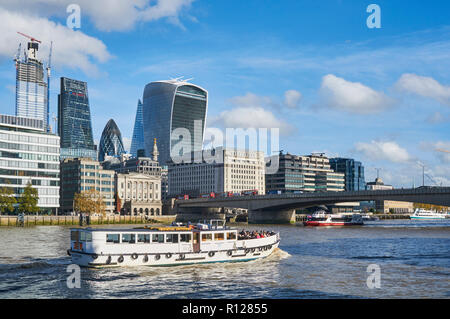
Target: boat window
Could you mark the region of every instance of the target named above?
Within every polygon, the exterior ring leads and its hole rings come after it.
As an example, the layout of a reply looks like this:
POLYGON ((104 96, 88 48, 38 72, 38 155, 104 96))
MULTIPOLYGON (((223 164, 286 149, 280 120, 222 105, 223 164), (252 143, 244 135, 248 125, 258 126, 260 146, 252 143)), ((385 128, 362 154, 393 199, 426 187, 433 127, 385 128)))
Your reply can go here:
POLYGON ((135 234, 122 234, 122 243, 129 243, 131 244, 136 242, 135 239, 135 234))
POLYGON ((205 241, 211 241, 212 239, 212 234, 202 234, 202 242, 205 241))
POLYGON ((92 233, 90 232, 86 232, 86 241, 88 242, 92 242, 92 233))
POLYGON ((228 232, 227 235, 227 240, 235 240, 236 238, 236 233, 234 232, 228 232))
POLYGON ((143 243, 150 243, 150 234, 138 234, 138 242, 143 243))
POLYGON ((191 234, 180 234, 180 242, 185 242, 189 243, 191 240, 191 234))
POLYGON ((178 234, 166 234, 166 243, 178 243, 178 234))
POLYGON ((214 236, 214 240, 218 241, 223 240, 224 240, 224 233, 215 233, 214 236))
POLYGON ((119 234, 107 234, 106 241, 108 243, 118 243, 120 242, 119 238, 119 234))
POLYGON ((76 231, 71 231, 71 241, 78 241, 78 233, 80 232, 76 231))
POLYGON ((86 241, 86 232, 82 231, 80 233, 80 241, 86 241))
POLYGON ((153 234, 152 237, 152 242, 155 243, 164 243, 164 234, 153 234))

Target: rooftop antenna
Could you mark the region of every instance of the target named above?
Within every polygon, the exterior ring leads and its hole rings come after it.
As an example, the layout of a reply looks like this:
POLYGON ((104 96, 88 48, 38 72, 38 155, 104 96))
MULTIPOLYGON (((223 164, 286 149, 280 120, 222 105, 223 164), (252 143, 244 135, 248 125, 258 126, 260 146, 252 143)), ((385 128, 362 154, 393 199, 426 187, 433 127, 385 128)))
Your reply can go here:
POLYGON ((57 122, 57 118, 55 114, 53 114, 52 118, 55 124, 54 123, 55 130, 55 134, 58 135, 57 122))
POLYGON ((381 169, 382 168, 375 168, 375 169, 377 172, 377 180, 379 177, 379 173, 381 169))

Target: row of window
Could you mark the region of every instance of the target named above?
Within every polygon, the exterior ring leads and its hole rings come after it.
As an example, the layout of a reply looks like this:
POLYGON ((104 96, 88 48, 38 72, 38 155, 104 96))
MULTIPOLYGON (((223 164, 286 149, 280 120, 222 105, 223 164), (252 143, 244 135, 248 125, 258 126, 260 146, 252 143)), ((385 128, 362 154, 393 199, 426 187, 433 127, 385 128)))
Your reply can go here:
POLYGON ((59 147, 37 146, 39 145, 18 144, 14 143, 0 142, 0 148, 4 149, 13 150, 19 150, 35 152, 50 153, 58 153, 59 155, 59 147))
POLYGON ((25 159, 23 160, 45 161, 58 162, 59 164, 59 156, 53 155, 34 154, 30 153, 11 152, 5 151, 0 151, 0 157, 6 158, 25 159))
POLYGON ((130 244, 141 243, 177 243, 181 242, 190 243, 192 234, 138 234, 136 242, 136 234, 121 234, 121 242, 120 239, 120 234, 106 234, 106 243, 126 243, 130 244))
MULTIPOLYGON (((138 234, 134 234, 127 233, 123 234, 106 234, 106 243, 125 243, 129 244, 142 243, 190 243, 192 238, 192 234, 138 234)), ((225 240, 225 235, 227 240, 236 240, 236 232, 228 232, 226 233, 214 233, 214 241, 221 241, 225 240)), ((213 233, 204 233, 201 237, 201 242, 213 241, 213 233)), ((83 235, 79 238, 83 241, 83 235)), ((81 234, 86 234, 82 231, 81 234)))
POLYGON ((59 139, 55 138, 52 138, 40 137, 14 134, 10 134, 0 133, 0 139, 7 141, 13 141, 29 143, 38 144, 59 145, 59 139))

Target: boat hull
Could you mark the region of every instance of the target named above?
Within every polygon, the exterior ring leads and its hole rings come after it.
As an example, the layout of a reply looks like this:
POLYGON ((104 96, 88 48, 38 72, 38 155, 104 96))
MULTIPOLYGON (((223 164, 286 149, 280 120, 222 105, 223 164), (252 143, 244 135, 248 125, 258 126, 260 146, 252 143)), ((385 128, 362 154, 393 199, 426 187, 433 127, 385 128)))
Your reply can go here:
POLYGON ((304 221, 304 226, 311 226, 315 227, 326 226, 359 226, 363 225, 363 223, 347 222, 329 222, 311 221, 306 221, 305 223, 304 221))
POLYGON ((227 262, 242 262, 267 257, 279 246, 279 240, 275 240, 270 242, 265 241, 264 245, 256 246, 251 246, 251 240, 248 240, 249 246, 226 250, 218 251, 185 252, 169 253, 153 253, 153 252, 137 254, 101 254, 99 255, 70 250, 68 252, 72 258, 72 262, 80 266, 93 268, 116 267, 151 266, 171 266, 206 263, 227 262))
POLYGON ((430 217, 424 216, 410 216, 411 219, 423 219, 430 220, 443 219, 447 218, 444 216, 435 216, 431 217, 430 215, 430 217))

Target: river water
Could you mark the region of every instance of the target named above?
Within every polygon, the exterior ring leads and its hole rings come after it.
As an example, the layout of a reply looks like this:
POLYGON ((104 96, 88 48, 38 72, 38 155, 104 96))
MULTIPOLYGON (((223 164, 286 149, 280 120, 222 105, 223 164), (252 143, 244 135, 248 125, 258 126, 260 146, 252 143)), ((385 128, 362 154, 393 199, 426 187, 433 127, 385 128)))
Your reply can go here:
POLYGON ((450 219, 438 221, 390 220, 370 222, 361 227, 333 228, 323 227, 313 228, 289 225, 249 225, 244 228, 252 230, 265 229, 280 232, 281 240, 279 249, 266 259, 239 263, 224 263, 170 267, 158 267, 95 269, 81 269, 81 288, 67 288, 67 266, 71 264, 66 252, 69 246, 69 228, 61 226, 41 226, 25 228, 0 228, 0 298, 247 298, 450 298, 450 219), (380 288, 370 289, 367 284, 368 268, 372 264, 378 265, 380 270, 380 288))

